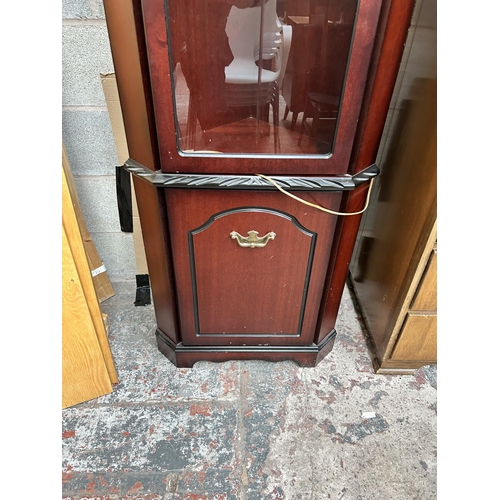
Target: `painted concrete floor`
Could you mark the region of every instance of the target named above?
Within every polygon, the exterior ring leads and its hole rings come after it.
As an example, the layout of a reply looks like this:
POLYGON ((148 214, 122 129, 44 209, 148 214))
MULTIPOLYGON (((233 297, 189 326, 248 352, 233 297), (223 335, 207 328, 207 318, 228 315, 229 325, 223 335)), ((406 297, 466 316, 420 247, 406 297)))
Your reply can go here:
POLYGON ((301 368, 292 362, 271 363, 257 361, 216 363, 200 362, 192 369, 176 369, 156 348, 153 306, 134 306, 136 283, 113 283, 116 295, 100 305, 109 316, 111 345, 120 380, 112 394, 63 410, 62 415, 63 498, 67 500, 85 499, 168 500, 324 500, 424 500, 437 498, 436 472, 437 450, 437 366, 422 367, 412 375, 396 376, 375 375, 360 320, 347 287, 344 293, 337 325, 338 336, 332 352, 315 368, 301 368))

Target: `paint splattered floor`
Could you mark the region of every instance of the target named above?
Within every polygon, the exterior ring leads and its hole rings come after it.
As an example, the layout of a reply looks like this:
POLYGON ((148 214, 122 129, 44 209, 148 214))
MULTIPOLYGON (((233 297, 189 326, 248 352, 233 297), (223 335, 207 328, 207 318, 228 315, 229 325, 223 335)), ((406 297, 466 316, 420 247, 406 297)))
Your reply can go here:
POLYGON ((111 345, 120 380, 112 394, 63 410, 62 419, 63 499, 192 500, 373 500, 436 499, 437 366, 423 367, 410 376, 375 375, 359 318, 346 287, 337 324, 338 335, 332 352, 315 368, 301 368, 292 362, 272 363, 256 361, 216 363, 200 362, 192 369, 176 369, 156 348, 153 306, 134 307, 135 283, 113 283, 116 295, 100 305, 109 316, 111 345))

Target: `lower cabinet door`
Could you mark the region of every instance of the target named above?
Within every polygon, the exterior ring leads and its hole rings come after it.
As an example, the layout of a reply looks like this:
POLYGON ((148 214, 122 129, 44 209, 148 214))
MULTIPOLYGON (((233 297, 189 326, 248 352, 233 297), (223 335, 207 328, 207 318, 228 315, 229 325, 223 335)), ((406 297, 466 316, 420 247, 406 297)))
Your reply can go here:
POLYGON ((423 312, 419 313, 413 313, 411 312, 407 315, 390 360, 399 361, 414 361, 430 363, 437 363, 437 315, 423 312))
MULTIPOLYGON (((325 277, 331 250, 336 217, 304 205, 280 193, 265 192, 184 190, 165 189, 165 193, 178 301, 179 316, 182 342, 187 345, 309 345, 313 343, 325 277)), ((338 208, 341 195, 334 193, 303 194, 303 198, 329 207, 334 210, 338 208)))

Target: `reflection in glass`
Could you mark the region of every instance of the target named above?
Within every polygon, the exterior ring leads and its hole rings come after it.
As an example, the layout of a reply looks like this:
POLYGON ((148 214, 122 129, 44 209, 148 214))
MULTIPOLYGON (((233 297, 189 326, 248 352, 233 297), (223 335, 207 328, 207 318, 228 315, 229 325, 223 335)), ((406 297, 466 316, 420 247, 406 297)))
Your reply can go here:
POLYGON ((206 152, 233 154, 278 154, 282 155, 331 154, 338 117, 340 98, 345 77, 357 0, 167 0, 172 69, 174 76, 176 117, 180 150, 187 153, 206 152))

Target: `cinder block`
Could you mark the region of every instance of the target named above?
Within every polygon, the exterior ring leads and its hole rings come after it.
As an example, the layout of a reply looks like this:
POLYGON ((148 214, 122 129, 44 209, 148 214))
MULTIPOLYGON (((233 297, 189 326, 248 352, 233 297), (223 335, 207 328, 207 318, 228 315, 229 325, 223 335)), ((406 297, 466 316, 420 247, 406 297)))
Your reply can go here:
POLYGON ((62 135, 66 148, 72 171, 75 176, 90 175, 114 175, 116 166, 119 165, 113 136, 108 113, 104 111, 62 111, 62 135))
POLYGON ((75 177, 75 183, 78 193, 80 203, 87 227, 90 232, 121 232, 117 204, 117 200, 115 182, 115 176, 93 178, 89 177, 81 178, 75 177))
POLYGON ((135 279, 136 271, 134 250, 132 233, 124 233, 118 232, 116 233, 91 233, 92 239, 102 261, 105 266, 109 278, 114 279, 131 280, 135 279))
POLYGON ((86 19, 95 17, 94 11, 91 6, 90 0, 62 0, 62 19, 86 19))
POLYGON ((82 106, 105 106, 106 104, 101 82, 100 74, 114 72, 108 34, 106 26, 80 24, 82 25, 63 25, 62 30, 62 89, 63 105, 82 106))
POLYGON ((105 18, 105 13, 103 4, 103 0, 97 0, 97 18, 105 18))

